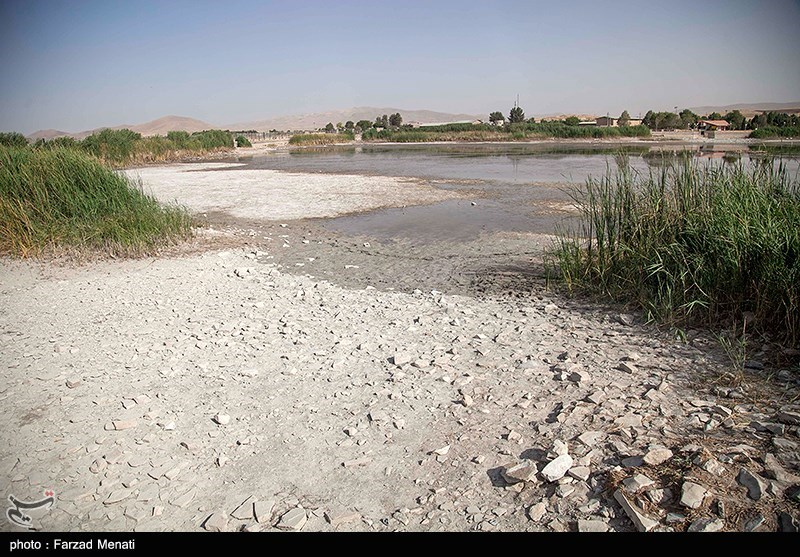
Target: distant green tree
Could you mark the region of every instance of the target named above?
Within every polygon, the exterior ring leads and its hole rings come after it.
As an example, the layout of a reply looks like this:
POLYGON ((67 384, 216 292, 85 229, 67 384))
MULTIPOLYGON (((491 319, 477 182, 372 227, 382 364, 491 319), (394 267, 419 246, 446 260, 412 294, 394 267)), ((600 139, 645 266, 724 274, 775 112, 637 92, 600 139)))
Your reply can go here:
POLYGON ((390 126, 395 127, 400 127, 402 124, 403 119, 400 113, 395 113, 390 116, 389 121, 390 126))
POLYGON ((383 128, 388 128, 389 126, 389 124, 388 115, 384 114, 381 118, 381 124, 383 128))
POLYGON ((361 120, 356 123, 356 128, 361 130, 362 132, 365 131, 373 126, 373 122, 365 120, 361 120))
POLYGON ((723 119, 723 117, 720 113, 716 112, 712 112, 712 113, 708 115, 708 120, 719 120, 723 119))
POLYGON ((333 133, 335 130, 333 123, 329 122, 324 128, 327 133, 333 133))
POLYGON ((506 121, 505 120, 505 118, 503 114, 499 111, 494 111, 496 112, 491 112, 489 115, 489 119, 490 123, 495 124, 506 121))
POLYGON ((533 117, 527 119, 527 123, 531 124, 535 124, 536 122, 535 118, 533 117))
POLYGON ((620 116, 618 120, 618 126, 620 126, 624 127, 629 125, 630 123, 630 115, 627 110, 624 110, 620 116))
POLYGON ((690 127, 694 127, 699 120, 699 116, 691 111, 690 109, 684 109, 679 113, 679 117, 681 120, 681 128, 686 129, 690 127))
POLYGON ((354 129, 355 125, 353 121, 349 120, 345 123, 345 129, 350 130, 354 129))
POLYGON ((564 123, 569 126, 576 126, 580 123, 580 119, 578 117, 574 116, 570 116, 564 120, 564 123))
POLYGON ((651 129, 655 129, 655 114, 652 110, 648 110, 643 119, 642 123, 646 126, 651 129))
POLYGON ((520 107, 516 106, 511 109, 509 116, 509 122, 513 124, 514 123, 519 123, 525 121, 525 117, 523 109, 520 107))
POLYGON ((723 119, 727 121, 731 124, 731 128, 736 130, 740 130, 745 129, 746 120, 743 114, 738 110, 733 110, 724 115, 723 119))

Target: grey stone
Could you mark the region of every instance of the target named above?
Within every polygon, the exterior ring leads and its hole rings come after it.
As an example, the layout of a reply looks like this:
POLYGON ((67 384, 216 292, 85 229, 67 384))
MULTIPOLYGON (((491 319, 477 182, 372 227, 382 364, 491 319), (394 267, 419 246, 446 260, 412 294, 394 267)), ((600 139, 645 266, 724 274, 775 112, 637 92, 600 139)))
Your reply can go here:
POLYGON ((673 453, 670 449, 663 447, 651 447, 643 457, 643 462, 651 466, 658 466, 673 457, 673 453))
POLYGON ((701 467, 702 469, 717 476, 721 476, 726 473, 727 470, 724 465, 714 458, 709 458, 701 467))
POLYGON ((254 518, 254 513, 253 498, 254 497, 250 496, 242 503, 231 513, 231 517, 232 517, 238 520, 250 520, 254 518))
POLYGON ((304 527, 308 519, 305 509, 297 507, 290 510, 283 515, 281 517, 276 527, 280 529, 286 530, 299 531, 304 527))
POLYGON ((327 521, 334 527, 342 524, 359 521, 362 518, 359 512, 349 510, 329 511, 331 510, 325 512, 324 516, 327 521))
POLYGON ((634 524, 639 532, 644 532, 649 531, 656 527, 659 523, 646 515, 644 512, 628 500, 621 489, 617 489, 614 495, 615 500, 619 503, 629 518, 634 524))
POLYGON ((554 482, 563 477, 572 466, 573 464, 573 460, 571 456, 567 454, 560 456, 553 460, 544 467, 541 472, 544 478, 550 482, 554 482))
POLYGON ((533 522, 537 522, 541 520, 544 516, 546 514, 547 506, 546 502, 541 501, 528 508, 527 513, 528 518, 533 522))
POLYGON ((625 490, 631 493, 635 493, 642 489, 651 486, 655 482, 648 477, 642 474, 636 474, 633 476, 625 479, 622 483, 625 490))
POLYGON ((607 532, 609 527, 607 522, 602 520, 589 520, 579 519, 577 523, 578 532, 607 532))
POLYGON ((587 481, 591 474, 591 469, 586 466, 578 466, 572 468, 568 471, 568 475, 579 480, 583 481, 587 481))
POLYGON ((586 431, 577 437, 578 440, 585 445, 591 447, 597 444, 597 442, 605 436, 605 433, 601 431, 586 431))
POLYGON ((532 461, 526 461, 501 468, 501 475, 508 483, 513 484, 519 482, 528 482, 536 479, 537 467, 532 461))
POLYGON ((708 492, 702 485, 687 481, 682 486, 680 503, 685 507, 693 509, 699 508, 702 504, 704 499, 708 492))
POLYGON ((723 520, 718 518, 700 518, 693 521, 687 529, 688 532, 716 532, 720 531, 724 528, 725 524, 723 520))
POLYGON ((253 511, 255 519, 259 523, 268 523, 271 519, 275 504, 275 500, 266 500, 264 501, 256 501, 253 505, 253 511))
POLYGON ((800 412, 793 412, 784 410, 778 413, 776 417, 777 421, 785 424, 794 425, 800 425, 800 412))
POLYGON ((223 532, 227 529, 228 523, 228 516, 223 512, 215 513, 209 516, 205 521, 202 526, 206 531, 213 532, 223 532))
POLYGON ((796 518, 786 512, 781 512, 778 517, 778 521, 782 532, 800 532, 800 521, 796 518))
POLYGON ((800 483, 800 477, 797 476, 791 473, 784 468, 773 454, 767 453, 764 458, 765 470, 767 476, 776 480, 779 482, 789 484, 800 483))
POLYGON ((737 477, 737 481, 742 485, 747 488, 749 497, 754 500, 758 500, 762 497, 766 490, 767 486, 766 482, 762 480, 759 476, 755 475, 745 468, 741 468, 737 477))

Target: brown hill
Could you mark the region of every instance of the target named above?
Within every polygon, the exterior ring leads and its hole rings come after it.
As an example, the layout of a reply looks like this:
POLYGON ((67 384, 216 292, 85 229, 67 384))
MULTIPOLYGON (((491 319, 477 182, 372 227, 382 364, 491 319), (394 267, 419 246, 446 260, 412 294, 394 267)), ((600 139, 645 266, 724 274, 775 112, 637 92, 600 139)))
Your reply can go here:
POLYGON ((324 127, 329 121, 335 125, 340 122, 365 120, 374 121, 376 117, 385 114, 389 115, 400 112, 404 123, 416 122, 425 124, 432 123, 444 123, 479 119, 488 120, 488 115, 477 115, 441 112, 426 110, 412 110, 384 107, 355 107, 353 108, 315 113, 282 116, 261 120, 234 123, 224 127, 228 130, 248 130, 267 131, 274 129, 285 131, 294 130, 314 130, 324 127))
POLYGON ((121 125, 97 128, 74 133, 65 132, 50 129, 37 131, 26 137, 32 141, 42 138, 47 140, 62 136, 69 136, 80 140, 104 129, 129 129, 145 136, 164 135, 170 131, 186 131, 190 133, 217 128, 219 127, 193 118, 169 115, 143 124, 133 125, 125 124, 121 125))
POLYGON ((738 110, 746 117, 750 118, 760 112, 769 111, 796 113, 800 112, 800 101, 786 103, 744 103, 721 106, 705 106, 689 108, 698 115, 707 115, 713 112, 717 112, 724 115, 726 113, 734 110, 738 110))

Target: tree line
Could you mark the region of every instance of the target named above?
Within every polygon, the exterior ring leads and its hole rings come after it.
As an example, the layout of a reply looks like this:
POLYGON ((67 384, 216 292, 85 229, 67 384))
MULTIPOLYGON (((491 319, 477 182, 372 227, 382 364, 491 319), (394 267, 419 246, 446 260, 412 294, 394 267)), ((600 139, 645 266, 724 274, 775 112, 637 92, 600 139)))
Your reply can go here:
POLYGON ((377 115, 374 121, 364 120, 359 120, 357 123, 350 120, 344 123, 339 122, 335 126, 331 121, 322 129, 327 133, 337 133, 349 132, 362 133, 367 130, 372 128, 379 129, 389 129, 400 128, 403 124, 403 118, 399 112, 391 115, 377 115))

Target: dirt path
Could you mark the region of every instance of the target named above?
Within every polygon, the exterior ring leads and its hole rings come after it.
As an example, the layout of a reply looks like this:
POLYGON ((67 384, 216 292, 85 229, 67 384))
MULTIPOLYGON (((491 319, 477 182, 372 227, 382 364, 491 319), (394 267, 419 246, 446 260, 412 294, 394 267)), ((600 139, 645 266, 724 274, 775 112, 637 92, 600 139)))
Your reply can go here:
POLYGON ((34 518, 35 527, 50 530, 237 530, 241 529, 364 530, 724 530, 797 528, 800 410, 796 375, 777 370, 769 382, 760 371, 747 370, 737 388, 728 379, 730 364, 701 333, 682 343, 618 310, 566 300, 545 289, 538 266, 546 237, 500 234, 463 244, 372 244, 368 238, 342 237, 323 230, 318 221, 257 222, 211 213, 213 227, 200 238, 225 239, 230 248, 137 261, 108 261, 75 268, 2 260, 0 268, 0 406, 9 423, 0 434, 0 486, 7 497, 36 501, 47 488, 55 492, 56 506, 34 518))

